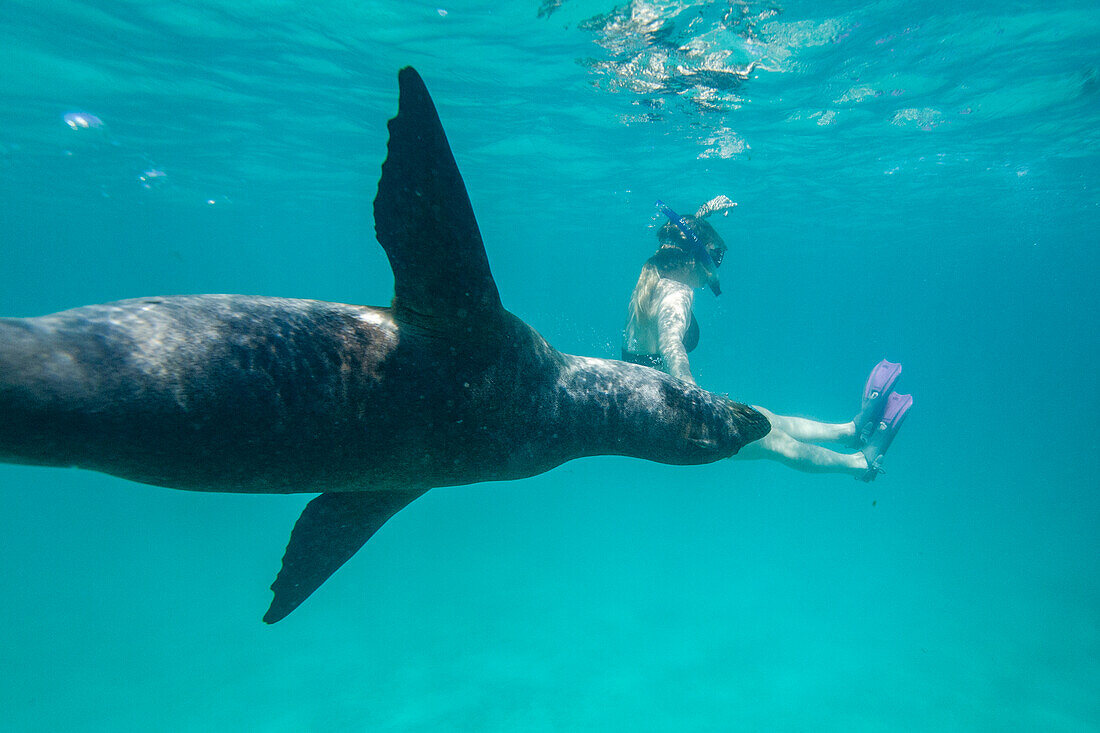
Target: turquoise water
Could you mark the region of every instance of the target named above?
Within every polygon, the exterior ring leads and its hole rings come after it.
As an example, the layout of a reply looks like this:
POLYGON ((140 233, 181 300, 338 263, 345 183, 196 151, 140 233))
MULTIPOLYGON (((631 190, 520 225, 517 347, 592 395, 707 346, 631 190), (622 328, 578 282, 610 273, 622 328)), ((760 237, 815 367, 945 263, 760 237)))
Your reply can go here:
POLYGON ((371 209, 400 65, 415 64, 431 89, 467 184, 505 305, 568 353, 615 357, 628 294, 653 243, 655 197, 685 211, 722 192, 741 205, 716 225, 730 246, 719 300, 701 291, 696 309, 704 338, 691 363, 701 385, 784 413, 848 420, 869 367, 883 356, 906 365, 901 385, 917 402, 876 483, 799 474, 774 464, 728 462, 684 469, 619 458, 578 460, 531 480, 435 490, 400 514, 300 609, 272 628, 260 623, 291 525, 309 496, 192 495, 84 472, 0 466, 0 703, 7 730, 360 731, 754 730, 1100 731, 1100 390, 1096 381, 1100 210, 1100 12, 1094 2, 826 3, 467 2, 107 1, 11 0, 0 5, 0 314, 31 315, 139 295, 232 291, 385 305, 393 280, 372 232, 371 209), (101 127, 68 126, 69 112, 96 115, 101 127))

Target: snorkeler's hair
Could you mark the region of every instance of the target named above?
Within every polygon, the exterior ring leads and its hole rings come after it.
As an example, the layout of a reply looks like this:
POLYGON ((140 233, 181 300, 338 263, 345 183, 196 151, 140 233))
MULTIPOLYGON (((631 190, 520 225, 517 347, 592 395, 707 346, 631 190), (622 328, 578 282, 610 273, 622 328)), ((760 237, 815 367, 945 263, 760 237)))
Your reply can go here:
POLYGON ((646 265, 656 268, 660 276, 666 276, 670 273, 679 269, 692 267, 695 262, 695 258, 681 247, 673 245, 663 245, 646 261, 646 265))

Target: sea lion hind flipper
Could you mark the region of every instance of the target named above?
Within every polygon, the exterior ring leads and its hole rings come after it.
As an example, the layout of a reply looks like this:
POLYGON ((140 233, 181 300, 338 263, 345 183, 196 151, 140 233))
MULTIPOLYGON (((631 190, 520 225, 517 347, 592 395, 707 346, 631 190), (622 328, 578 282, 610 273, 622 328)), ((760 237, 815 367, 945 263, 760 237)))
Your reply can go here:
POLYGON ((284 618, 307 598, 344 563, 353 556, 388 519, 423 494, 427 490, 396 490, 346 493, 324 493, 309 502, 294 526, 282 562, 282 567, 271 587, 275 597, 263 618, 264 623, 272 624, 284 618))
POLYGON ((394 315, 398 320, 413 321, 423 327, 451 331, 458 320, 464 333, 494 329, 503 311, 468 195, 433 103, 423 81, 411 66, 399 71, 399 113, 389 121, 388 151, 374 203, 376 237, 388 256, 395 279, 394 315))

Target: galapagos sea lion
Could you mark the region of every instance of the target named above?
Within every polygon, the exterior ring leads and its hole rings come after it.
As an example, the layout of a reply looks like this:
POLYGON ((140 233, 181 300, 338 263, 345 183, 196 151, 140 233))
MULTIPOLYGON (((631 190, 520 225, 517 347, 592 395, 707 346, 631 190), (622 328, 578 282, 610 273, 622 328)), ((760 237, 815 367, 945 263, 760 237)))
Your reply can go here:
POLYGON ((395 294, 390 308, 241 295, 153 297, 89 306, 34 318, 0 319, 0 462, 90 469, 149 484, 194 491, 321 494, 307 505, 292 532, 264 622, 273 623, 287 616, 365 543, 388 518, 431 488, 530 477, 582 456, 616 454, 673 464, 701 464, 725 458, 769 432, 769 422, 760 412, 642 365, 563 354, 501 305, 469 198, 430 96, 415 69, 399 71, 399 112, 389 123, 388 151, 374 203, 375 233, 393 268, 395 294))

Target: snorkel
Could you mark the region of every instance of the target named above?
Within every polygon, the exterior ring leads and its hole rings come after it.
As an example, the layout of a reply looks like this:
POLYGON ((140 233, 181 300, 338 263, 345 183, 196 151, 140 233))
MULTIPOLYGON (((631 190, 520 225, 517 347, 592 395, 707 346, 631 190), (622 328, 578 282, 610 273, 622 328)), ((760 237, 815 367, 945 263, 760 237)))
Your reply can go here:
POLYGON ((658 199, 655 204, 658 209, 683 235, 688 242, 696 259, 702 266, 706 274, 709 287, 716 296, 722 294, 717 273, 717 267, 706 247, 689 223, 666 204, 658 199))

